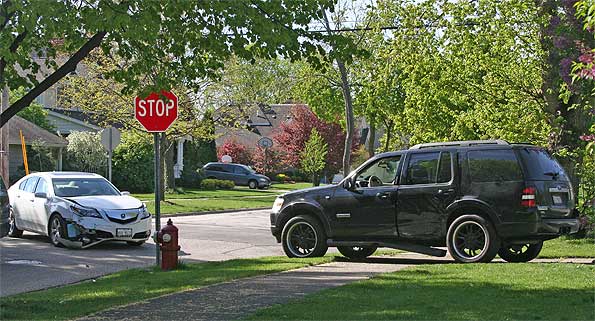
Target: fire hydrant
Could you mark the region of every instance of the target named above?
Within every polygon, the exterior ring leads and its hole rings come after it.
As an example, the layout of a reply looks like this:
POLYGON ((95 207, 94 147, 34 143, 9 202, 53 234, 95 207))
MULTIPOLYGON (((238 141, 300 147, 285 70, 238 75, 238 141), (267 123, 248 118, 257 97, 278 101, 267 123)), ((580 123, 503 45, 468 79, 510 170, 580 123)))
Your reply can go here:
POLYGON ((172 221, 169 219, 166 226, 161 229, 158 234, 158 240, 161 252, 161 270, 170 270, 176 268, 178 263, 178 252, 180 249, 178 242, 178 228, 174 226, 172 221))

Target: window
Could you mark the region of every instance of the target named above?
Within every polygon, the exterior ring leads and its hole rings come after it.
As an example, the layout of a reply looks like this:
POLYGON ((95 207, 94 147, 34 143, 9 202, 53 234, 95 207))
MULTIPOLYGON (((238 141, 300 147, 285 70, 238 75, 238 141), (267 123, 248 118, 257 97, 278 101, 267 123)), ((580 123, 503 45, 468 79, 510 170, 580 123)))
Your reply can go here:
POLYGON ((222 167, 218 165, 209 165, 207 168, 207 170, 215 171, 219 172, 223 172, 224 171, 222 167))
POLYGON ((245 175, 249 174, 249 173, 248 169, 244 168, 241 166, 234 166, 234 173, 237 174, 245 175))
POLYGON ((419 153, 411 155, 407 169, 405 185, 428 184, 435 183, 437 178, 437 173, 439 162, 440 152, 434 152, 432 153, 419 153))
POLYGON ((52 181, 55 195, 61 197, 93 196, 109 195, 120 195, 120 193, 106 180, 102 178, 71 178, 69 179, 53 179, 52 181))
POLYGON ((379 185, 393 185, 397 174, 398 167, 400 159, 400 156, 396 156, 394 157, 389 157, 380 159, 368 166, 362 171, 358 174, 357 178, 357 182, 360 187, 367 187, 371 176, 375 176, 381 181, 376 183, 379 185))
POLYGON ((24 187, 24 191, 31 193, 33 193, 35 189, 37 182, 40 179, 37 177, 32 177, 28 179, 27 182, 24 187))
POLYGON ((439 164, 438 172, 438 176, 437 183, 445 183, 451 181, 452 177, 452 168, 451 153, 449 152, 442 152, 439 164))
POLYGON ((27 180, 23 180, 19 185, 19 189, 24 191, 25 189, 25 187, 27 183, 30 179, 25 179, 27 180))
POLYGON ((569 180, 562 166, 550 155, 545 150, 538 148, 524 148, 518 151, 527 170, 527 179, 534 180, 551 180, 556 177, 562 180, 569 180))
POLYGON ((45 180, 46 179, 40 178, 36 188, 35 191, 35 193, 46 193, 47 195, 47 184, 45 180))
POLYGON ((517 181, 522 180, 522 173, 513 150, 483 150, 479 151, 469 151, 468 154, 469 165, 471 180, 474 182, 487 182, 510 181, 517 181))

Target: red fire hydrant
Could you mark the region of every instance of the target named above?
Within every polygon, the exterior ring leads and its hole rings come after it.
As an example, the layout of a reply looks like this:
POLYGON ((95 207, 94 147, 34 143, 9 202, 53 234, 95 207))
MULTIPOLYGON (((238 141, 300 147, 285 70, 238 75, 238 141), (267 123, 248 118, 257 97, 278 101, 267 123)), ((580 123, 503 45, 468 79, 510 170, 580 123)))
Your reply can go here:
POLYGON ((161 252, 161 266, 162 270, 170 270, 176 268, 178 263, 178 252, 180 249, 178 242, 178 228, 173 225, 171 219, 169 219, 166 226, 161 229, 158 234, 158 240, 161 252))

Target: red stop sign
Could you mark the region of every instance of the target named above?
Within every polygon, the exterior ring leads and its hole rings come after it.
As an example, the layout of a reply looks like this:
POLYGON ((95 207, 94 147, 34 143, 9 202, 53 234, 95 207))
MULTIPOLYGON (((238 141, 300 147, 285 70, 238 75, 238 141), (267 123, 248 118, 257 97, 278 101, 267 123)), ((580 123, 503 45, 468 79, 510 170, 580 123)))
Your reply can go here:
POLYGON ((172 92, 163 90, 160 95, 157 93, 153 92, 145 98, 137 97, 135 99, 135 117, 143 126, 148 132, 165 132, 178 117, 178 97, 172 92))

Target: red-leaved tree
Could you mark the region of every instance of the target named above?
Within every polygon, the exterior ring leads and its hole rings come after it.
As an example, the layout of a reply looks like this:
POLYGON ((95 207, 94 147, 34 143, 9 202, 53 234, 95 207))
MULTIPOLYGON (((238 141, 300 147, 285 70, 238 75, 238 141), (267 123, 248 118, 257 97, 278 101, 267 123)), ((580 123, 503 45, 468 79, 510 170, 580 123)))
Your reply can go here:
POLYGON ((217 155, 219 160, 221 161, 222 156, 227 155, 231 157, 233 162, 246 165, 252 165, 253 156, 251 151, 243 145, 239 143, 233 139, 227 139, 222 145, 217 148, 217 155))
POLYGON ((276 174, 283 170, 284 166, 285 165, 283 161, 284 157, 284 152, 276 147, 266 149, 259 147, 255 149, 252 157, 252 161, 254 169, 259 173, 261 173, 271 177, 276 174))
MULTIPOLYGON (((300 155, 304 148, 306 142, 310 136, 312 128, 316 128, 324 139, 328 146, 328 152, 326 158, 326 166, 327 174, 331 175, 341 171, 345 137, 345 132, 339 124, 326 122, 315 115, 307 106, 301 105, 295 105, 291 111, 291 119, 287 122, 282 123, 275 133, 273 138, 284 152, 282 159, 287 165, 300 168, 300 155)), ((359 146, 359 137, 355 137, 352 146, 352 152, 356 150, 359 146)))

